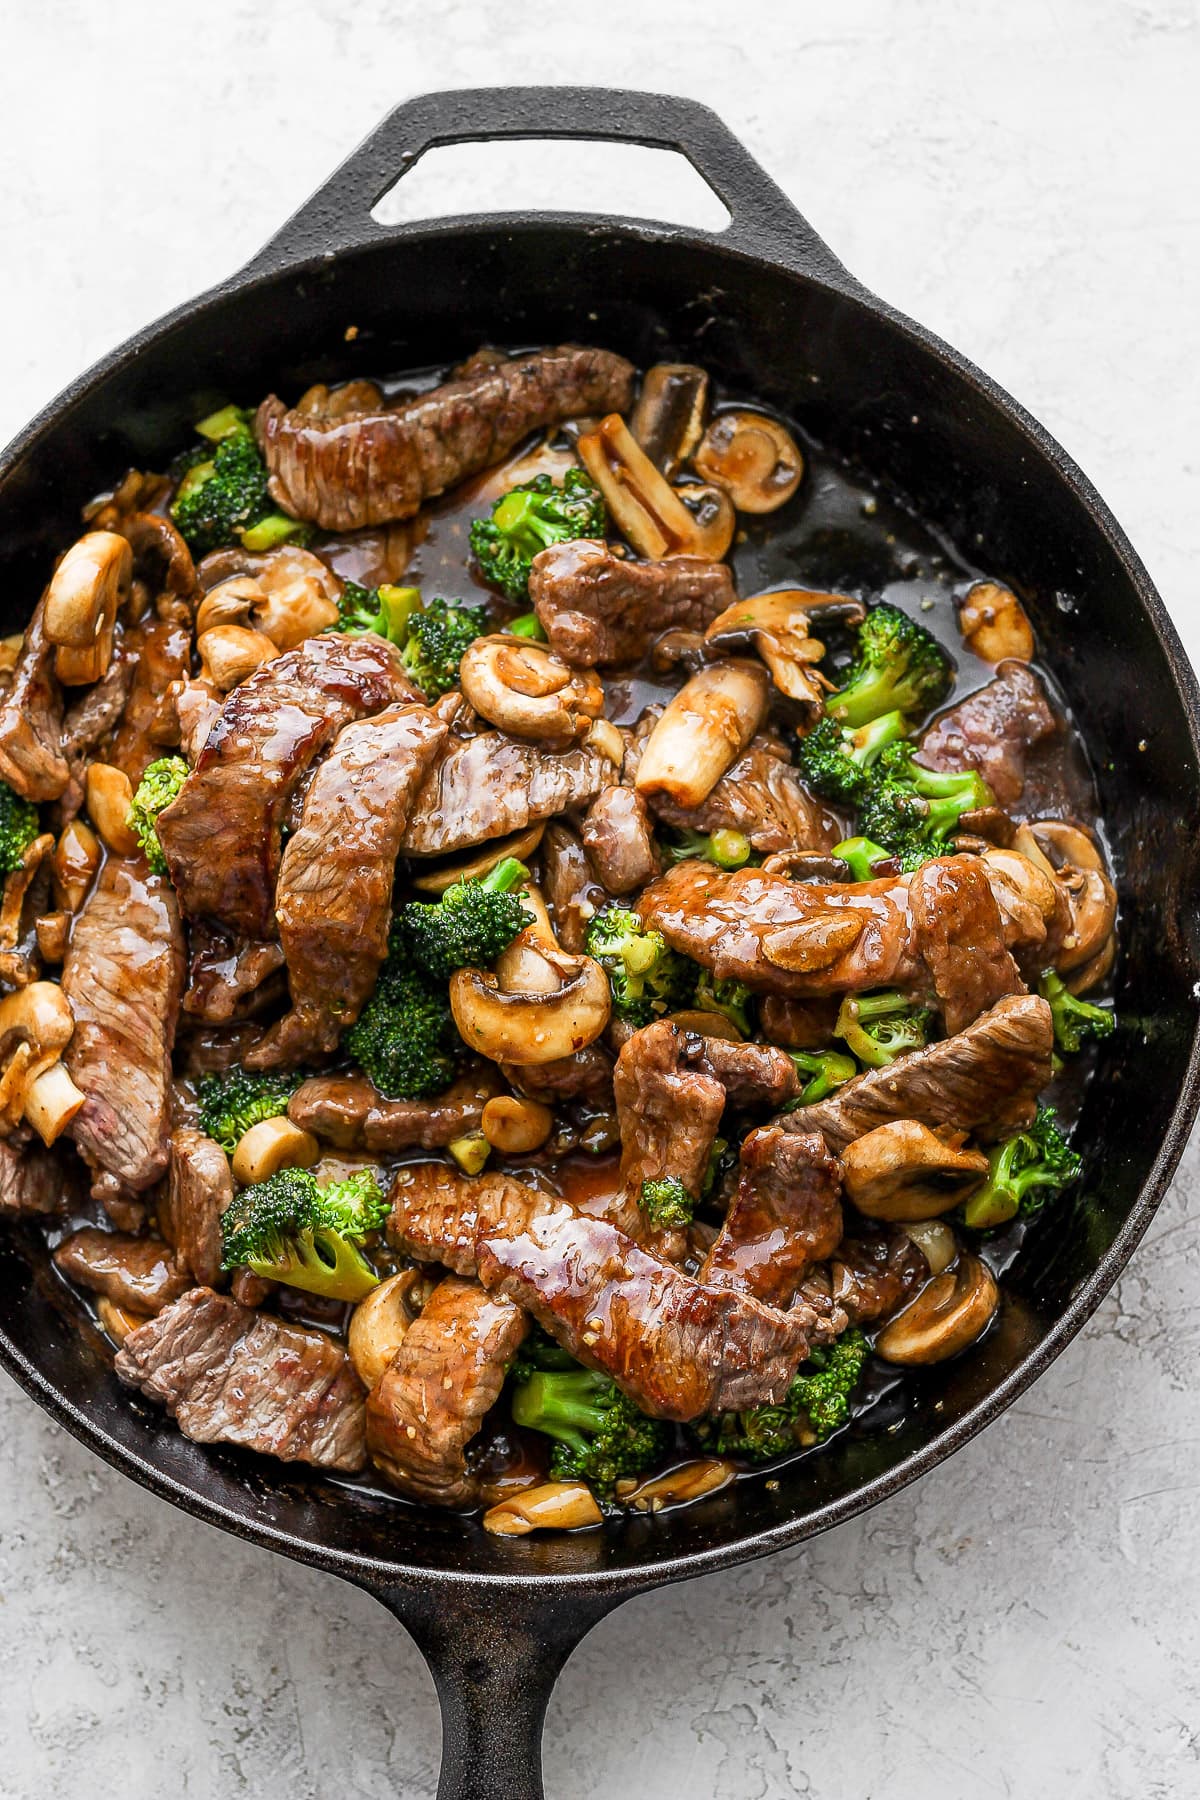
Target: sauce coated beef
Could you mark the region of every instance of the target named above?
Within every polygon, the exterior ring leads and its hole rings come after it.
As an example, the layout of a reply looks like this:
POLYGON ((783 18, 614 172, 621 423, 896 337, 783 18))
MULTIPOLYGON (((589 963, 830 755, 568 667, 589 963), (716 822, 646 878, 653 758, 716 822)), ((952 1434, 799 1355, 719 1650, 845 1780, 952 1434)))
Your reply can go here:
POLYGON ((186 1436, 367 1479, 416 1503, 484 1512, 489 1531, 593 1523, 656 1475, 656 1507, 697 1489, 697 1457, 753 1462, 756 1433, 807 1451, 827 1428, 802 1411, 796 1376, 815 1361, 868 1430, 871 1355, 901 1367, 963 1351, 963 1321, 941 1307, 921 1331, 889 1329, 939 1275, 1010 1257, 1003 1195, 989 1193, 988 1236, 973 1230, 969 1205, 935 1227, 907 1227, 886 1179, 856 1183, 853 1144, 901 1120, 878 1167, 911 1184, 899 1139, 968 1157, 1016 1135, 1068 1184, 1073 1162, 1043 1107, 1072 1034, 1104 1036, 1109 1016, 1093 1004, 1115 956, 1116 896, 1092 822, 1085 757, 1036 669, 1003 649, 1033 641, 1015 593, 991 617, 987 679, 955 687, 956 605, 976 577, 895 506, 874 526, 847 474, 748 403, 710 409, 705 371, 675 366, 646 382, 611 348, 479 351, 443 378, 425 371, 403 389, 362 379, 220 412, 171 477, 132 472, 99 504, 0 666, 0 1205, 0 1217, 47 1231, 57 1274, 98 1311, 121 1381, 161 1404, 186 1436), (863 580, 831 594, 823 519, 860 520, 863 580), (919 614, 887 609, 885 572, 923 562, 932 571, 919 614), (232 456, 258 513, 230 512, 218 475, 232 456), (755 472, 767 442, 789 474, 777 488, 755 472))

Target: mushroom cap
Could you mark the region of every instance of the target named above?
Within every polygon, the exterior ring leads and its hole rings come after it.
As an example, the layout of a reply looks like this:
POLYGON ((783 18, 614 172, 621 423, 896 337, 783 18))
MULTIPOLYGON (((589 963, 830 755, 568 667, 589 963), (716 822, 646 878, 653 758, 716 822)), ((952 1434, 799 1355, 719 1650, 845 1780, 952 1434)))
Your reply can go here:
POLYGON ((980 1152, 961 1149, 961 1134, 952 1134, 959 1142, 949 1142, 917 1120, 901 1119, 887 1122, 850 1143, 842 1156, 846 1197, 868 1218, 905 1223, 933 1219, 952 1209, 985 1178, 989 1162, 980 1152))
POLYGON ((911 1303, 886 1324, 875 1339, 875 1352, 885 1360, 901 1366, 923 1366, 943 1361, 976 1343, 996 1313, 1000 1297, 995 1279, 980 1259, 962 1252, 955 1265, 926 1283, 911 1303))
POLYGON ((459 673, 460 690, 479 715, 511 736, 544 743, 549 747, 565 748, 587 734, 593 722, 604 712, 604 688, 591 670, 573 670, 545 645, 504 632, 476 639, 462 655, 459 673))
POLYGON ((759 514, 773 512, 794 495, 803 474, 804 458, 789 431, 778 421, 764 414, 744 409, 732 409, 718 414, 711 422, 692 459, 696 470, 706 479, 726 489, 738 511, 759 514))

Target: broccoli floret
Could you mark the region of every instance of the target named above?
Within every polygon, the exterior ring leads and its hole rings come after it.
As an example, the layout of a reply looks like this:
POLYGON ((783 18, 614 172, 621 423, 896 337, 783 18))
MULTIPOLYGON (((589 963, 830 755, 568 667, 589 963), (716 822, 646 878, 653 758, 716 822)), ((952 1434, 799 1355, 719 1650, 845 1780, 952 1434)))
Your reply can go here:
POLYGON ((827 698, 826 713, 853 730, 894 711, 912 718, 923 716, 941 703, 948 692, 954 675, 951 661, 936 639, 899 609, 886 603, 872 607, 858 631, 857 656, 842 687, 827 698))
POLYGON ((708 834, 690 829, 680 829, 672 840, 662 844, 662 852, 666 861, 672 864, 691 859, 705 860, 723 869, 734 870, 746 864, 752 857, 752 847, 748 838, 737 830, 719 829, 708 834))
POLYGON ((19 870, 23 865, 25 851, 39 834, 39 817, 36 805, 20 797, 7 783, 0 781, 0 876, 19 870))
POLYGON ((1041 1105, 1032 1127, 1005 1140, 989 1155, 989 1173, 983 1185, 963 1204, 962 1223, 975 1230, 987 1230, 1001 1225, 1018 1215, 1030 1218, 1040 1212, 1048 1201, 1081 1176, 1083 1163, 1058 1130, 1055 1109, 1041 1105))
POLYGON ((1086 1038, 1101 1040, 1110 1035, 1115 1025, 1115 1016, 1111 1010, 1084 1001, 1071 994, 1058 974, 1051 969, 1042 974, 1038 984, 1038 992, 1049 1004, 1053 1020, 1055 1041, 1059 1050, 1072 1055, 1080 1051, 1086 1038))
POLYGON ((410 615, 407 637, 402 652, 402 660, 410 677, 431 701, 457 686, 461 657, 471 643, 487 629, 486 609, 482 606, 454 605, 441 598, 434 598, 410 615))
POLYGON ((177 796, 190 771, 187 762, 180 756, 169 756, 154 761, 146 769, 135 793, 126 823, 140 844, 152 871, 158 874, 167 874, 167 865, 157 833, 156 818, 177 796))
POLYGON ((267 550, 284 541, 307 542, 312 533, 310 527, 279 512, 268 491, 268 472, 254 436, 250 414, 232 407, 204 419, 197 428, 203 436, 217 440, 212 456, 191 465, 183 477, 171 506, 171 518, 196 557, 237 541, 251 551, 267 550))
POLYGON ((946 841, 957 828, 964 812, 994 805, 994 794, 977 771, 932 771, 917 763, 910 744, 889 744, 880 756, 860 802, 859 825, 865 835, 897 856, 903 869, 910 870, 944 852, 946 841))
POLYGON ((470 544, 483 578, 516 604, 527 599, 532 558, 552 543, 583 538, 603 538, 607 530, 606 508, 600 491, 583 470, 571 468, 558 486, 547 473, 514 488, 494 504, 489 519, 475 519, 470 529, 470 544))
POLYGON ((382 1094, 390 1098, 421 1098, 444 1091, 454 1077, 464 1047, 452 1019, 445 984, 436 984, 410 961, 407 948, 394 926, 390 939, 389 951, 374 990, 357 1019, 343 1035, 344 1048, 382 1094))
POLYGON ((609 976, 615 1014, 638 1028, 685 1004, 693 992, 696 968, 687 960, 669 948, 660 932, 644 926, 636 913, 622 907, 611 907, 596 915, 588 927, 585 940, 586 953, 600 963, 609 976))
POLYGON ((348 1302, 362 1300, 378 1283, 379 1278, 355 1241, 382 1224, 389 1205, 369 1171, 321 1189, 310 1171, 289 1168, 240 1191, 221 1217, 224 1270, 245 1266, 262 1276, 328 1298, 348 1302))
POLYGON ((638 1477, 662 1459, 669 1446, 669 1432, 660 1422, 646 1417, 609 1377, 577 1366, 569 1369, 534 1369, 514 1382, 511 1411, 515 1424, 544 1433, 555 1440, 550 1465, 550 1478, 561 1481, 586 1480, 600 1498, 611 1502, 617 1482, 638 1477))
POLYGON ((715 980, 709 971, 704 969, 697 980, 693 1002, 696 1009, 713 1013, 730 1021, 745 1038, 751 1036, 754 1028, 753 1012, 754 995, 747 985, 733 978, 715 980))
POLYGON ((756 1463, 768 1461, 813 1440, 822 1441, 849 1421, 852 1399, 861 1379, 869 1351, 863 1332, 851 1327, 832 1347, 815 1349, 795 1377, 781 1405, 766 1405, 738 1413, 726 1413, 702 1423, 695 1432, 704 1446, 718 1454, 739 1456, 756 1463))
POLYGON ((290 1097, 303 1078, 300 1073, 254 1072, 236 1067, 204 1074, 199 1081, 199 1122, 202 1130, 231 1156, 244 1132, 263 1120, 285 1114, 290 1097))
POLYGON ((458 968, 490 964, 524 927, 534 922, 534 915, 510 889, 527 877, 529 870, 515 858, 505 858, 483 878, 462 880, 447 888, 437 903, 408 902, 397 911, 396 927, 412 963, 435 979, 447 980, 458 968))
POLYGON ((854 1058, 834 1051, 788 1051, 801 1079, 807 1077, 806 1083, 797 1099, 789 1103, 785 1110, 815 1104, 854 1077, 859 1071, 854 1058))
POLYGON ((651 1225, 660 1228, 684 1228, 692 1222, 696 1202, 679 1177, 670 1176, 659 1179, 643 1181, 637 1203, 651 1225))
POLYGON ((867 788, 869 770, 887 746, 906 735, 907 722, 903 714, 895 710, 852 731, 827 714, 798 742, 797 767, 808 786, 825 798, 843 805, 855 804, 867 788))
POLYGON ((857 836, 835 844, 832 854, 847 864, 853 881, 864 881, 875 879, 878 865, 893 861, 892 853, 884 847, 863 836, 857 836))
POLYGON ((339 619, 334 629, 352 635, 375 633, 402 647, 407 643, 412 616, 420 604, 419 590, 414 587, 403 587, 387 584, 369 588, 352 581, 347 581, 338 600, 339 619))
POLYGON ((885 992, 847 996, 842 1002, 834 1027, 834 1035, 842 1039, 861 1064, 874 1068, 885 1067, 905 1052, 923 1047, 928 1040, 932 1017, 929 1010, 916 1006, 910 998, 900 992, 885 992))

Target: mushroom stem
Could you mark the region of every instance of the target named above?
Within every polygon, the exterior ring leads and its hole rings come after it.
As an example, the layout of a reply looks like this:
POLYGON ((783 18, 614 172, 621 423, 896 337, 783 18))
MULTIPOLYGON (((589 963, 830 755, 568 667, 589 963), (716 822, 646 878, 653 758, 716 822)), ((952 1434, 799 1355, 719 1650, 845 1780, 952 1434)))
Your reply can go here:
POLYGON ((37 1131, 46 1145, 51 1146, 85 1103, 86 1097, 74 1083, 65 1065, 59 1060, 34 1079, 26 1090, 24 1113, 27 1120, 37 1131))
POLYGON ((664 794, 681 807, 698 807, 747 746, 765 717, 769 693, 769 679, 759 663, 737 659, 707 666, 691 677, 673 698, 654 727, 641 758, 635 788, 644 795, 664 794))

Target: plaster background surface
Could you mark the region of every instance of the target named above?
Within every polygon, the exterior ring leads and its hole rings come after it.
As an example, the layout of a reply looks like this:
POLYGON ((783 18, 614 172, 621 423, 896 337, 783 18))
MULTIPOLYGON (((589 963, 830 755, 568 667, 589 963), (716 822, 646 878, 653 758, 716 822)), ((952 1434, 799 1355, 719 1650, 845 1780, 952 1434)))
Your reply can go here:
MULTIPOLYGON (((607 0, 603 9, 505 8, 452 0, 435 9, 365 0, 143 7, 109 0, 0 6, 1 441, 95 355, 243 261, 396 99, 428 88, 521 80, 624 82, 693 94, 718 107, 859 277, 971 354, 1043 419, 1092 475, 1141 550, 1192 650, 1200 655, 1196 567, 1200 247, 1200 9, 1194 0, 1012 0, 1004 9, 944 0, 841 0, 840 5, 607 0)), ((725 1800, 942 1800, 1035 1793, 1043 1800, 1162 1800, 1200 1792, 1200 1391, 1200 1161, 1195 1148, 1126 1278, 1075 1345, 999 1424, 915 1488, 804 1550, 630 1604, 600 1626, 563 1675, 547 1724, 547 1790, 554 1800, 696 1795, 725 1800)), ((439 1733, 432 1687, 415 1650, 371 1599, 185 1519, 96 1462, 0 1376, 0 1796, 57 1800, 78 1794, 426 1797, 435 1793, 439 1733)), ((497 198, 465 164, 430 175, 430 194, 459 210, 497 198)))

